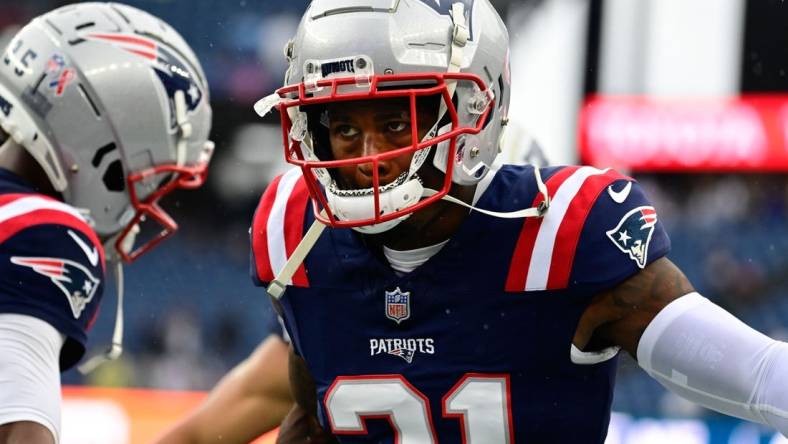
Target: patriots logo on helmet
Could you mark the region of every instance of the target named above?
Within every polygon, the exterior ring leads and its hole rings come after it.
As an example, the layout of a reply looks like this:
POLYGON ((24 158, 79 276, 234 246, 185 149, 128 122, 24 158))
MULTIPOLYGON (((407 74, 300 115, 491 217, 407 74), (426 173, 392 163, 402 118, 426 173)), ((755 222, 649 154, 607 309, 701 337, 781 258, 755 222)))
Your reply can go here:
POLYGON ((58 258, 30 257, 22 257, 14 256, 9 260, 14 264, 31 268, 35 272, 50 278, 53 283, 64 293, 70 305, 74 318, 78 319, 87 305, 91 302, 100 283, 99 279, 93 276, 89 270, 80 264, 70 260, 58 258))
POLYGON ((629 212, 622 218, 617 227, 605 233, 621 251, 628 254, 631 259, 635 261, 639 268, 644 268, 647 261, 648 249, 657 221, 657 214, 654 208, 650 206, 642 206, 634 209, 629 212))
POLYGON ((474 0, 420 0, 424 3, 429 6, 441 15, 446 15, 451 16, 452 6, 455 3, 463 3, 466 17, 470 34, 470 39, 473 40, 472 20, 472 16, 471 12, 473 9, 474 0))
MULTIPOLYGON (((83 36, 90 40, 99 41, 113 45, 123 50, 149 60, 154 66, 154 70, 162 82, 169 98, 173 100, 175 92, 179 90, 184 92, 188 110, 193 111, 199 104, 203 97, 203 91, 192 77, 186 63, 177 55, 155 40, 144 36, 115 33, 88 33, 83 36)), ((173 112, 172 124, 175 124, 173 112)))

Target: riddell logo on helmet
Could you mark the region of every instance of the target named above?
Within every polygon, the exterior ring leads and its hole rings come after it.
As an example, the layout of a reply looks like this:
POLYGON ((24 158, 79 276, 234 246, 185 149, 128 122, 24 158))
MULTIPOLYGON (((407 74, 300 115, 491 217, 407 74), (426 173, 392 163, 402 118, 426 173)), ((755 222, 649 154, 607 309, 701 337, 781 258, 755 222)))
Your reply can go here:
POLYGON ((330 75, 334 73, 345 72, 355 73, 354 64, 353 59, 348 59, 344 60, 336 61, 332 62, 328 62, 321 64, 321 72, 323 79, 330 75))

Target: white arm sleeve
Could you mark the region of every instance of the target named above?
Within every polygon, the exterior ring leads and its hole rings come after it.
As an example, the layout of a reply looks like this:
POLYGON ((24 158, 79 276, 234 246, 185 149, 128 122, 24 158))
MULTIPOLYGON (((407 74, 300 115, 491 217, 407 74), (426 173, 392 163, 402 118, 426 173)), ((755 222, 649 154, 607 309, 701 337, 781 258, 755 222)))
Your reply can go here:
POLYGON ((56 442, 60 442, 61 412, 59 354, 65 339, 53 326, 35 317, 9 313, 0 313, 0 425, 21 421, 31 421, 42 425, 50 430, 56 442))
POLYGON ((774 340, 756 331, 697 293, 691 293, 672 302, 659 313, 643 333, 637 351, 638 364, 662 384, 676 394, 711 409, 733 416, 769 425, 788 437, 788 364, 788 344, 774 340))

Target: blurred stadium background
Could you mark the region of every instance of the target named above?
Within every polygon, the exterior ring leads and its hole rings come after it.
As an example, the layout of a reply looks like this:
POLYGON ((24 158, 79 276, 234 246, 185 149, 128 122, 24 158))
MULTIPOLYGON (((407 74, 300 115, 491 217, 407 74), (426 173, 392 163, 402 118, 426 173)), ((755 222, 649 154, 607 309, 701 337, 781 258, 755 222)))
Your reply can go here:
MULTIPOLYGON (((613 166, 635 176, 649 191, 674 242, 670 258, 686 272, 698 290, 761 331, 786 341, 788 335, 788 179, 788 6, 781 0, 494 0, 508 24, 512 40, 512 125, 503 159, 510 162, 590 163, 602 167, 613 166)), ((179 30, 197 51, 211 84, 216 152, 208 184, 199 191, 178 194, 165 203, 177 216, 182 231, 164 247, 127 268, 126 353, 85 378, 74 371, 65 374, 64 444, 146 442, 188 407, 267 335, 274 322, 263 291, 252 286, 248 273, 248 228, 257 199, 268 181, 283 168, 277 122, 261 122, 251 110, 252 103, 279 85, 285 68, 282 47, 293 32, 308 0, 129 0, 130 4, 160 16, 179 30), (105 389, 95 386, 153 389, 158 391, 105 389)), ((644 374, 630 358, 622 358, 609 443, 774 444, 788 442, 768 430, 717 415, 671 395, 644 374)), ((73 2, 48 0, 0 0, 0 48, 29 19, 47 10, 73 2)), ((114 290, 108 287, 101 315, 91 340, 96 354, 110 340, 114 309, 114 290)))

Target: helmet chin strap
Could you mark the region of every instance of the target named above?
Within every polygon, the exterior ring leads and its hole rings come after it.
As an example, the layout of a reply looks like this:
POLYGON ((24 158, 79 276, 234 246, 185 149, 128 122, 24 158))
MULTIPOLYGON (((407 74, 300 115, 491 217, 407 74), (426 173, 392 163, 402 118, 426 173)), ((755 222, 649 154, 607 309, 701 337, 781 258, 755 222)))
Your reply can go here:
MULTIPOLYGON (((268 294, 276 299, 280 299, 286 290, 286 286, 291 280, 297 269, 303 262, 306 256, 311 250, 326 226, 316 219, 311 226, 282 269, 269 284, 266 290, 268 294)), ((320 214, 325 217, 325 210, 320 214)))
MULTIPOLYGON (((493 217, 509 219, 535 217, 542 217, 547 211, 551 203, 546 186, 542 179, 538 168, 534 166, 534 174, 539 192, 544 198, 537 206, 511 212, 499 212, 482 209, 449 195, 444 195, 441 199, 493 217)), ((438 191, 430 189, 424 189, 423 197, 429 197, 439 193, 438 191)))
MULTIPOLYGON (((85 375, 93 371, 101 365, 109 361, 117 359, 121 355, 123 350, 124 309, 124 276, 121 256, 113 248, 117 235, 105 243, 109 248, 106 249, 112 255, 107 259, 114 271, 117 301, 115 322, 111 344, 102 354, 95 355, 77 367, 78 371, 82 374, 85 375)), ((120 247, 127 253, 132 249, 136 235, 139 233, 140 229, 138 225, 134 225, 127 235, 120 247)))
POLYGON ((117 359, 122 353, 123 331, 124 280, 122 261, 117 257, 110 262, 114 269, 117 295, 117 300, 116 317, 111 344, 104 353, 95 355, 77 367, 78 371, 82 374, 85 375, 93 371, 101 365, 109 361, 117 359))
POLYGON ((186 159, 187 141, 192 136, 192 127, 187 114, 187 105, 184 92, 181 90, 177 90, 174 95, 174 105, 176 121, 179 133, 176 148, 176 163, 179 167, 184 165, 186 159))

